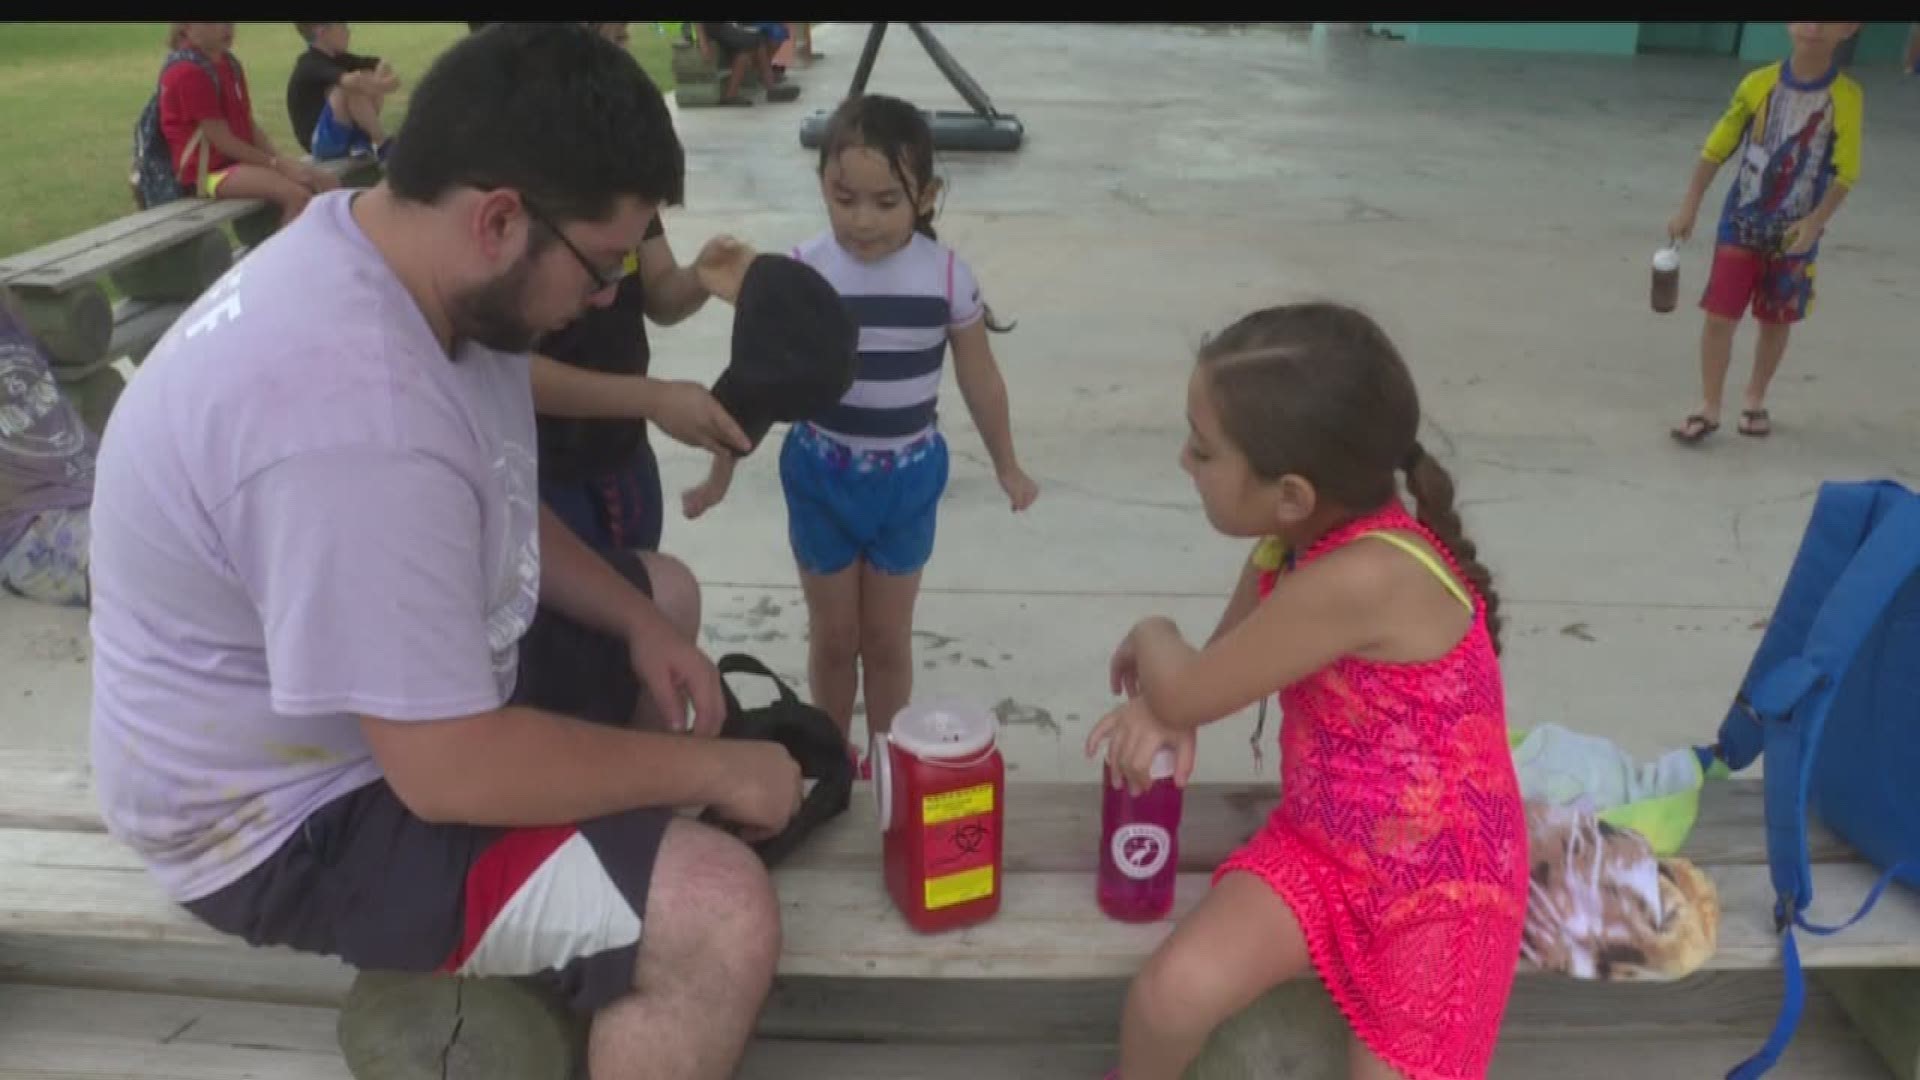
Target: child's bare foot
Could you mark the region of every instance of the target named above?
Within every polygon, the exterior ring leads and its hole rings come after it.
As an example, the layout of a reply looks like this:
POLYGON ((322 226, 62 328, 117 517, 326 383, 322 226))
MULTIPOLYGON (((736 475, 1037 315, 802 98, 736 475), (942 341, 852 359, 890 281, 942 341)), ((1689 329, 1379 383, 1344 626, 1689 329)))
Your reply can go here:
POLYGON ((710 479, 699 484, 683 493, 683 513, 688 520, 695 520, 721 501, 724 496, 726 487, 710 479))

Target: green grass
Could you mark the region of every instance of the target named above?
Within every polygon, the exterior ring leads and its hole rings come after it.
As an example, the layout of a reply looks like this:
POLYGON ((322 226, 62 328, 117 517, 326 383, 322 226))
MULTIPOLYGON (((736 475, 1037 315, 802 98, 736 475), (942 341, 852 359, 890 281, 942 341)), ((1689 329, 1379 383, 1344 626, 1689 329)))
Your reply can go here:
MULTIPOLYGON (((0 28, 0 102, 5 102, 0 136, 0 257, 27 250, 135 211, 127 183, 134 124, 152 91, 164 54, 165 23, 12 23, 0 28)), ((297 150, 285 107, 285 85, 294 61, 305 46, 290 23, 239 23, 233 48, 245 66, 256 119, 281 150, 297 150)), ((354 24, 352 50, 389 59, 406 82, 386 110, 390 131, 398 128, 411 88, 441 51, 468 33, 464 23, 362 23, 354 24)), ((635 57, 663 89, 671 89, 670 42, 646 22, 630 26, 635 57)))

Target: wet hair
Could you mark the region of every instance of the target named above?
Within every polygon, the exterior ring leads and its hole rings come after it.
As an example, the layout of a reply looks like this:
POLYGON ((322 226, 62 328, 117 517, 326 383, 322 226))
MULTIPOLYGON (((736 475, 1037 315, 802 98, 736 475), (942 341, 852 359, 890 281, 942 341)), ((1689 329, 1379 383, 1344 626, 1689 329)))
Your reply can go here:
POLYGON ((1323 501, 1354 512, 1369 512, 1396 496, 1396 474, 1404 473, 1406 490, 1414 500, 1416 517, 1440 539, 1483 599, 1495 649, 1500 647, 1499 601, 1489 570, 1479 562, 1477 546, 1466 536, 1455 505, 1454 481, 1444 467, 1424 451, 1417 438, 1421 411, 1414 382, 1400 354, 1377 323, 1359 311, 1334 303, 1314 302, 1268 308, 1246 316, 1204 344, 1199 355, 1225 432, 1258 478, 1271 482, 1291 473, 1309 481, 1323 501))
POLYGON ((573 221, 605 221, 620 197, 633 197, 658 205, 680 205, 684 192, 685 159, 663 95, 630 54, 579 23, 547 24, 493 24, 456 42, 436 60, 416 86, 387 164, 387 186, 399 200, 433 204, 455 187, 513 188, 560 224, 573 221))
MULTIPOLYGON (((860 94, 847 97, 829 117, 819 148, 818 169, 823 176, 829 163, 847 150, 865 148, 882 155, 916 210, 915 230, 930 239, 938 240, 934 225, 935 209, 920 210, 921 198, 936 179, 934 138, 930 125, 918 108, 899 98, 876 94, 860 94)), ((999 324, 995 319, 990 306, 985 307, 986 328, 999 334, 1012 330, 1015 324, 999 324)))

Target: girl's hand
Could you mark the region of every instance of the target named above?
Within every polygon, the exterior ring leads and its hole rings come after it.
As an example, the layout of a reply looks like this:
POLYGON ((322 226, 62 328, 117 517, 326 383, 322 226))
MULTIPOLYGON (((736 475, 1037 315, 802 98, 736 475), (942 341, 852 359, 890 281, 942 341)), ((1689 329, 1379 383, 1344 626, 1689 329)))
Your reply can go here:
POLYGON ((1087 740, 1086 753, 1089 759, 1094 757, 1101 742, 1106 742, 1106 763, 1116 787, 1124 785, 1132 794, 1139 795, 1155 782, 1151 774, 1153 758, 1163 749, 1173 749, 1175 758, 1173 779, 1179 787, 1186 786, 1195 765, 1196 737, 1193 731, 1175 731, 1164 726, 1153 716, 1143 700, 1134 699, 1110 712, 1098 722, 1087 740))
POLYGON ((1003 490, 1010 499, 1012 510, 1016 513, 1026 510, 1038 499, 1039 487, 1017 464, 999 473, 998 480, 1003 490))
POLYGON ((708 293, 732 304, 737 303, 740 288, 749 267, 758 253, 751 247, 731 236, 722 234, 708 240, 695 260, 692 268, 698 280, 708 293))
POLYGON ((1790 224, 1783 237, 1784 255, 1791 257, 1801 256, 1809 252, 1822 235, 1823 225, 1809 219, 1803 219, 1790 224))

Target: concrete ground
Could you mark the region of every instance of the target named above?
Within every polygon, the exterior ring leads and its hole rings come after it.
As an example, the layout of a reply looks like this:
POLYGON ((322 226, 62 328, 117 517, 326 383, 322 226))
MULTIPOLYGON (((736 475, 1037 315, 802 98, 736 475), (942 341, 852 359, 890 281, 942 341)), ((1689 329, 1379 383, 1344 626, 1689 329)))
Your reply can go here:
MULTIPOLYGON (((941 233, 971 261, 999 314, 1020 326, 993 341, 1011 389, 1019 452, 1044 493, 1030 513, 1010 515, 951 379, 943 419, 957 457, 918 619, 921 696, 953 696, 998 709, 1019 778, 1094 778, 1079 749, 1090 725, 1109 705, 1105 659, 1134 619, 1166 612, 1196 636, 1209 631, 1244 551, 1210 532, 1175 458, 1185 432, 1183 386, 1199 338, 1258 305, 1320 295, 1362 304, 1388 327, 1413 366, 1425 401, 1428 447, 1456 474, 1467 518, 1506 600, 1511 723, 1561 722, 1647 753, 1710 738, 1756 643, 1822 480, 1886 476, 1920 484, 1920 367, 1913 360, 1920 273, 1920 82, 1867 70, 1865 173, 1824 244, 1819 311, 1795 336, 1773 400, 1777 433, 1764 442, 1723 431, 1700 450, 1678 448, 1665 432, 1696 403, 1698 312, 1650 313, 1647 268, 1704 137, 1744 68, 1738 61, 1680 58, 1601 59, 1421 50, 1403 44, 1275 29, 970 25, 939 30, 956 55, 1030 134, 1019 153, 948 157, 941 233)), ((720 229, 778 251, 825 227, 811 156, 797 144, 800 119, 843 93, 866 30, 849 24, 818 31, 825 62, 795 72, 801 103, 683 112, 691 197, 667 222, 683 259, 720 229)), ((697 524, 671 513, 665 541, 705 581, 711 649, 753 651, 804 687, 805 617, 788 553, 773 451, 745 464, 729 501, 697 524)), ((51 748, 85 743, 88 653, 84 615, 0 600, 0 746, 51 748)), ((717 304, 684 326, 653 333, 659 373, 709 382, 725 364, 729 314, 717 304)), ((887 40, 870 86, 934 108, 963 107, 903 27, 887 40)), ((1251 714, 1216 725, 1202 740, 1202 775, 1252 778, 1251 714)), ((702 455, 671 445, 662 452, 671 499, 704 473, 702 455)), ((1700 237, 1683 251, 1683 292, 1697 297, 1710 252, 1700 237)), ((1737 404, 1752 339, 1742 330, 1729 402, 1737 404)), ((1724 177, 1700 222, 1709 236, 1724 177)))

